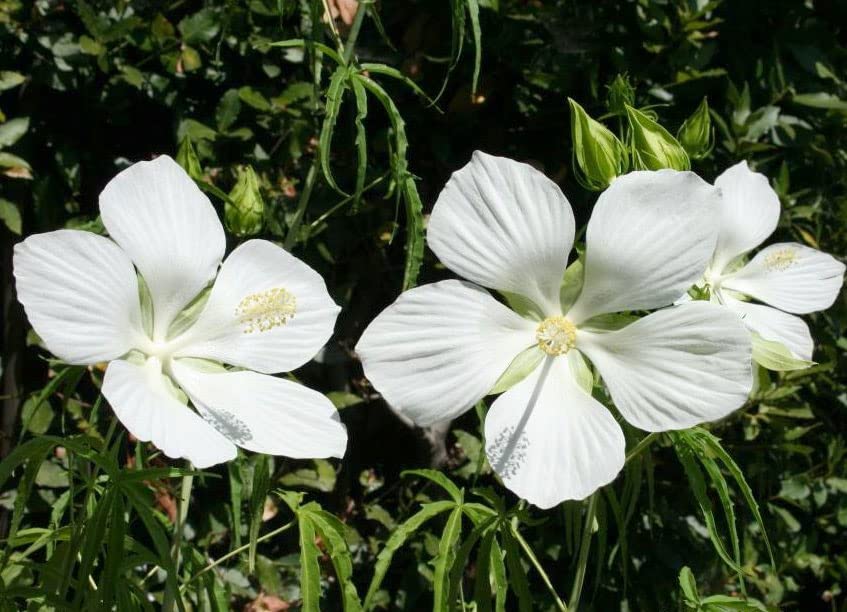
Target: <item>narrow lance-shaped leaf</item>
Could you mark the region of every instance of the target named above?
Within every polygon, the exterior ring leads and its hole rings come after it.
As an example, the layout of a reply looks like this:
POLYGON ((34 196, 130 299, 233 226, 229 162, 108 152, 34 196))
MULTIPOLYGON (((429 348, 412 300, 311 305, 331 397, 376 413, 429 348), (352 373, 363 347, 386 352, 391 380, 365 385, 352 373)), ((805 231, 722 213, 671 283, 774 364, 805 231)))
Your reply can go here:
POLYGON ((456 555, 456 546, 461 533, 463 513, 461 505, 457 505, 450 514, 441 537, 435 563, 433 584, 434 596, 433 610, 446 612, 453 605, 449 595, 451 591, 449 577, 456 555))
POLYGON ((265 503, 270 487, 270 469, 267 455, 258 455, 253 474, 250 507, 249 546, 248 562, 249 572, 253 573, 255 569, 255 564, 258 535, 261 525, 265 503))
POLYGON ((362 608, 352 576, 353 570, 352 558, 344 536, 344 526, 335 516, 321 509, 316 503, 313 502, 302 507, 301 512, 307 512, 317 532, 321 537, 326 547, 335 571, 342 593, 344 612, 358 612, 362 608))
POLYGON ((320 575, 319 556, 320 552, 315 542, 315 527, 308 513, 298 513, 300 556, 300 585, 302 601, 302 611, 307 612, 320 612, 320 575))
POLYGON ((368 104, 366 91, 360 81, 356 79, 351 79, 350 83, 354 96, 356 104, 356 115, 354 121, 356 132, 355 144, 357 152, 357 165, 356 182, 353 205, 355 209, 359 204, 364 187, 366 178, 367 164, 367 136, 364 124, 368 110, 368 104))
POLYGON ((350 75, 347 66, 339 66, 332 74, 326 95, 325 114, 319 139, 319 152, 322 171, 328 183, 335 189, 345 195, 338 185, 332 173, 330 159, 333 134, 342 102, 344 93, 347 88, 350 75))

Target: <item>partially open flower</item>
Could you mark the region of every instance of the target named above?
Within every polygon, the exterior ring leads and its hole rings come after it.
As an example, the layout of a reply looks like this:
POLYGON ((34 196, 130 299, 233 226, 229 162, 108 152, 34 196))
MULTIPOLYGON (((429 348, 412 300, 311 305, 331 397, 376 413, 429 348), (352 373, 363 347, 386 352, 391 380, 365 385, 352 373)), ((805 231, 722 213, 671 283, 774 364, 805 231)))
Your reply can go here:
POLYGON ((549 508, 566 499, 582 499, 613 479, 624 465, 625 439, 616 419, 580 385, 588 356, 602 376, 620 413, 631 423, 650 432, 680 429, 726 416, 745 401, 752 384, 750 337, 737 317, 705 301, 663 309, 613 331, 601 326, 597 315, 665 307, 700 277, 715 247, 718 191, 688 171, 635 172, 618 178, 600 196, 587 228, 584 285, 572 307, 560 298, 560 289, 575 231, 572 209, 557 185, 527 165, 477 152, 470 163, 453 175, 437 201, 429 223, 428 244, 448 268, 471 281, 447 280, 406 291, 368 326, 357 347, 366 374, 389 404, 421 426, 458 416, 488 394, 515 360, 530 364, 530 373, 494 401, 485 421, 486 451, 491 465, 510 489, 539 507, 549 508), (519 306, 520 314, 493 298, 483 287, 497 290, 519 306))
POLYGON ((116 176, 100 195, 100 212, 110 238, 83 231, 61 230, 32 236, 15 246, 14 267, 18 296, 33 327, 50 351, 71 365, 108 362, 102 390, 120 420, 137 439, 151 442, 170 457, 185 457, 200 469, 235 458, 237 445, 253 451, 299 458, 341 457, 346 447, 347 433, 332 403, 323 395, 291 381, 266 375, 291 370, 310 360, 331 335, 339 309, 328 294, 322 278, 315 271, 270 241, 252 240, 239 245, 221 265, 225 247, 225 234, 212 205, 180 166, 165 155, 152 161, 137 163, 116 176), (222 363, 239 367, 237 371, 225 369, 222 363), (185 404, 188 397, 197 413, 185 404))
POLYGON ((830 255, 795 242, 773 244, 761 250, 746 264, 743 260, 745 255, 760 245, 777 228, 780 212, 779 198, 764 175, 750 171, 746 162, 740 162, 720 175, 714 184, 723 192, 719 211, 719 232, 715 251, 703 279, 713 301, 725 305, 739 314, 748 328, 766 340, 783 343, 798 360, 811 360, 814 344, 808 326, 797 314, 806 314, 827 309, 833 304, 843 284, 845 265, 830 255), (751 303, 751 298, 763 303, 751 303))

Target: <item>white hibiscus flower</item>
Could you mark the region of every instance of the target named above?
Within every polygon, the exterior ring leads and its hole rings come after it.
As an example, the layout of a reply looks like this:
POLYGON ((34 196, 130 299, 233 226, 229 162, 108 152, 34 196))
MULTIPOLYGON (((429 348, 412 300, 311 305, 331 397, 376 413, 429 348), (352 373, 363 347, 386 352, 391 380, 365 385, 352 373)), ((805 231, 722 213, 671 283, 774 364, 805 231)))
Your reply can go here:
POLYGON ((151 442, 170 457, 185 457, 201 469, 236 457, 236 445, 257 452, 300 458, 343 457, 347 434, 332 403, 323 395, 296 383, 266 375, 291 370, 310 360, 331 335, 339 309, 328 294, 324 282, 315 271, 270 241, 252 240, 241 245, 221 264, 225 249, 225 233, 210 202, 178 164, 165 155, 152 161, 137 163, 116 176, 100 195, 100 212, 110 238, 83 231, 61 230, 32 236, 15 246, 14 269, 18 296, 33 327, 49 350, 67 363, 85 365, 108 361, 102 391, 122 423, 138 439, 151 442), (142 308, 137 271, 147 286, 152 309, 142 308), (220 363, 239 367, 239 371, 227 371, 220 363), (195 317, 185 316, 191 301, 195 317), (188 397, 198 412, 185 405, 188 397))
POLYGON ((773 244, 761 250, 746 264, 740 263, 744 256, 757 247, 777 228, 780 212, 780 201, 765 176, 751 171, 744 161, 730 168, 718 177, 715 184, 723 192, 719 214, 719 231, 715 251, 703 279, 713 301, 725 305, 739 314, 749 329, 765 339, 782 343, 799 359, 812 360, 813 341, 806 323, 795 314, 805 314, 827 309, 833 304, 843 284, 845 265, 828 254, 798 243, 773 244), (751 298, 764 304, 750 303, 751 298))
POLYGON ((549 508, 564 500, 584 498, 616 477, 624 464, 625 442, 621 427, 607 409, 577 383, 587 355, 600 372, 621 415, 632 424, 649 431, 680 429, 723 417, 744 403, 752 384, 750 336, 736 316, 717 306, 702 301, 660 310, 612 332, 596 328, 598 314, 665 307, 701 276, 716 243, 717 190, 688 171, 635 172, 619 178, 600 196, 587 228, 584 287, 571 307, 560 299, 560 287, 574 238, 574 216, 567 200, 554 183, 528 165, 476 152, 471 163, 454 174, 436 202, 428 228, 428 244, 447 267, 472 282, 447 280, 406 291, 368 326, 357 347, 366 375, 394 408, 422 426, 459 416, 488 393, 517 357, 538 367, 494 401, 485 421, 486 450, 491 464, 509 489, 541 508, 549 508), (496 300, 483 287, 494 289, 529 307, 523 316, 496 300))

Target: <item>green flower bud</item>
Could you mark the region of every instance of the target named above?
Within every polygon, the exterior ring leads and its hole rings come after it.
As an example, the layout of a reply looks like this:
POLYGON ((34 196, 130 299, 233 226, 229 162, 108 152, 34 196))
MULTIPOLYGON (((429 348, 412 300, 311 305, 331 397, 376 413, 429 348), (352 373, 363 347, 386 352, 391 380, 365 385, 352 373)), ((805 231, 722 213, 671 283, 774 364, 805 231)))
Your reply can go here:
POLYGON ((690 170, 690 160, 685 150, 675 138, 656 121, 643 112, 627 105, 626 110, 630 128, 630 145, 634 168, 641 170, 656 170, 668 168, 679 170, 690 170))
POLYGON ((203 176, 202 169, 195 150, 189 137, 185 136, 181 141, 179 147, 176 157, 176 161, 188 174, 192 178, 196 180, 201 180, 203 176))
POLYGON ((229 195, 229 199, 225 204, 225 221, 228 229, 237 236, 242 237, 254 235, 260 232, 263 226, 264 204, 259 188, 257 176, 250 165, 238 168, 238 178, 236 183, 229 195))
POLYGON ((714 131, 711 125, 711 120, 707 101, 705 97, 693 114, 683 123, 678 132, 677 137, 680 143, 692 159, 701 159, 710 153, 715 144, 714 131))
POLYGON ((626 74, 618 74, 612 82, 607 87, 608 91, 607 98, 607 106, 610 112, 616 115, 626 115, 626 106, 634 104, 635 91, 626 74))
POLYGON ((620 140, 607 128, 599 122, 591 118, 579 104, 569 98, 571 114, 572 157, 575 176, 580 184, 589 190, 600 191, 606 188, 613 179, 627 171, 628 163, 626 148, 620 140))

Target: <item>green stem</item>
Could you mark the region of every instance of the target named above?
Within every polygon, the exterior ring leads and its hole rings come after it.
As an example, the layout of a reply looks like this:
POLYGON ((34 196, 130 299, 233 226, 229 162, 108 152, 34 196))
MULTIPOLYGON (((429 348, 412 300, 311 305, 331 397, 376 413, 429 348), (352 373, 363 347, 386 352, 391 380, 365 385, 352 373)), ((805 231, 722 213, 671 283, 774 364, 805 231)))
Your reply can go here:
POLYGON ((660 433, 654 432, 649 434, 639 441, 637 445, 625 456, 625 463, 629 463, 629 461, 637 456, 642 452, 659 437, 660 433))
MULTIPOLYGON (((192 582, 200 576, 229 559, 249 549, 250 544, 248 543, 231 551, 210 563, 182 585, 181 592, 186 588, 188 584, 192 582)), ((279 528, 268 533, 256 539, 257 544, 272 538, 288 530, 297 523, 296 517, 295 519, 279 528)))
POLYGON ((530 562, 539 574, 548 590, 553 597, 559 612, 568 612, 568 607, 561 599, 555 589, 549 577, 546 573, 529 545, 519 532, 515 524, 512 522, 510 532, 523 550, 530 562))
POLYGON ((289 251, 296 241, 298 232, 310 200, 317 176, 320 162, 320 155, 316 152, 313 162, 309 169, 306 179, 304 188, 301 193, 294 219, 292 221, 284 242, 284 248, 289 251))
POLYGON ((349 64, 352 59, 356 43, 367 8, 368 2, 363 0, 359 2, 350 31, 348 35, 343 54, 344 63, 349 64))
POLYGON ((596 513, 597 500, 599 496, 599 492, 595 492, 589 499, 588 506, 586 513, 584 529, 581 538, 577 568, 571 593, 569 600, 571 608, 576 612, 579 610, 579 602, 586 571, 594 521, 596 513))
MULTIPOLYGON (((172 552, 174 561, 175 580, 178 579, 180 562, 181 562, 181 546, 182 534, 189 507, 194 475, 189 474, 182 477, 180 492, 180 497, 178 501, 178 511, 174 527, 172 548, 172 552)), ((171 612, 175 604, 176 597, 182 592, 173 592, 171 588, 167 588, 165 594, 162 607, 163 612, 171 612)), ((192 470, 191 462, 186 462, 186 469, 192 470)))

